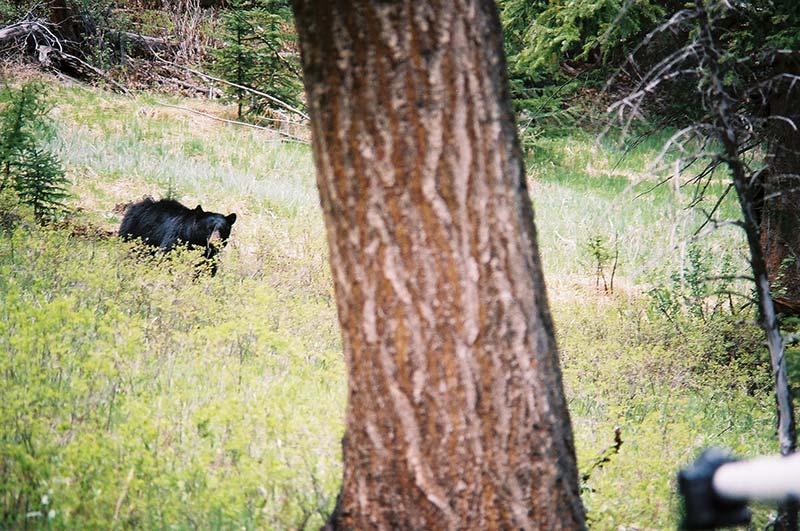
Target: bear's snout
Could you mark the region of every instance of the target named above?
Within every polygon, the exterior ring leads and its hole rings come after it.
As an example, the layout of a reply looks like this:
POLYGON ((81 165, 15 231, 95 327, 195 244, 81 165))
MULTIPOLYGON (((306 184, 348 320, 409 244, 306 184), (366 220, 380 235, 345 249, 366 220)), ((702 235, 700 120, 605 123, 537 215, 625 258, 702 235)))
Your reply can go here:
POLYGON ((222 244, 223 242, 223 238, 218 228, 216 228, 209 237, 208 240, 208 244, 222 244))

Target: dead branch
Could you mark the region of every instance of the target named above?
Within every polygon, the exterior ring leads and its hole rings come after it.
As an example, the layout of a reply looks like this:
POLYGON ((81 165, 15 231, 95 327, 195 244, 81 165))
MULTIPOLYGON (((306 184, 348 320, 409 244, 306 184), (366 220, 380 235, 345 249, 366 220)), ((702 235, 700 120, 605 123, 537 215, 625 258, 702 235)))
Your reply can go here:
POLYGON ((157 59, 176 68, 178 68, 207 79, 225 84, 248 92, 260 96, 264 97, 291 112, 300 116, 306 120, 310 120, 307 114, 275 97, 263 92, 219 78, 197 70, 168 61, 156 55, 157 59))
POLYGON ((107 73, 76 56, 65 52, 60 40, 50 29, 47 23, 40 20, 24 20, 0 29, 0 45, 21 40, 32 40, 39 64, 47 68, 51 68, 68 75, 92 79, 100 79, 112 86, 115 90, 125 93, 129 92, 124 86, 112 79, 107 73))
POLYGON ((221 96, 221 92, 213 86, 206 86, 195 83, 169 75, 156 74, 157 80, 158 78, 163 85, 175 85, 197 94, 201 94, 209 98, 217 98, 221 96))
POLYGON ((196 114, 225 123, 253 128, 271 132, 296 142, 305 144, 309 144, 309 141, 288 133, 282 131, 244 122, 222 118, 214 115, 186 107, 160 102, 155 102, 164 107, 173 108, 196 114))
POLYGON ((161 53, 175 50, 175 45, 162 38, 148 36, 130 32, 125 31, 117 33, 120 38, 130 45, 128 51, 133 55, 144 57, 154 57, 157 53, 161 53))
POLYGON ((38 19, 26 19, 0 29, 0 45, 32 39, 35 46, 39 46, 40 41, 57 48, 59 51, 63 50, 60 40, 56 36, 50 29, 45 21, 38 19))
POLYGON ((599 454, 581 475, 582 482, 585 483, 591 478, 591 474, 596 470, 602 469, 605 464, 609 463, 614 455, 618 454, 623 443, 621 436, 621 426, 614 426, 614 433, 613 444, 603 450, 599 454))
POLYGON ((21 38, 37 32, 42 32, 44 25, 37 21, 23 21, 10 25, 0 29, 0 43, 3 43, 21 38))

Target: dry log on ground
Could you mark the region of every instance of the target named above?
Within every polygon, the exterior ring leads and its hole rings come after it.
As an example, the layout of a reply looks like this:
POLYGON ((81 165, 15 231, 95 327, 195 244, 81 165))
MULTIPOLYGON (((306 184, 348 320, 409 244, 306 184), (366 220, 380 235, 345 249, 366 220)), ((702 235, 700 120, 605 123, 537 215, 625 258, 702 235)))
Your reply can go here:
POLYGON ((173 51, 177 47, 165 39, 138 34, 130 32, 119 32, 119 36, 129 45, 127 50, 130 55, 140 57, 151 58, 160 53, 173 51))
POLYGON ((23 21, 0 29, 0 45, 35 33, 42 33, 43 27, 38 21, 23 21))
POLYGON ((124 93, 130 92, 124 86, 114 80, 105 72, 75 56, 49 46, 42 45, 37 47, 38 60, 43 66, 57 70, 73 77, 88 79, 99 79, 111 85, 114 89, 124 93))

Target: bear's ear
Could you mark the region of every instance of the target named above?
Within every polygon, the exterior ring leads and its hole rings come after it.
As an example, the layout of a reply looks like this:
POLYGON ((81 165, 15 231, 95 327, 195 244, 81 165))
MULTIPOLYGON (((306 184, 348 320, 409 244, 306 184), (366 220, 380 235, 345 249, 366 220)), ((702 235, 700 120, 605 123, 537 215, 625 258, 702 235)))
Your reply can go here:
POLYGON ((230 225, 233 225, 235 222, 237 218, 237 215, 234 213, 232 213, 227 216, 226 215, 226 219, 230 225))
POLYGON ((194 212, 198 213, 202 213, 204 211, 199 203, 194 210, 194 212))

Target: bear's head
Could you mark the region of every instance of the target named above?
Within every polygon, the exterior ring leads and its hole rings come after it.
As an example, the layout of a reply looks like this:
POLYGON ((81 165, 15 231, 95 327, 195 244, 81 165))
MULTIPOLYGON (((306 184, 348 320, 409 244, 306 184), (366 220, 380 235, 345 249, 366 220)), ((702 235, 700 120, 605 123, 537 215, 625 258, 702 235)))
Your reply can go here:
POLYGON ((211 258, 218 252, 220 248, 224 247, 229 239, 232 227, 237 218, 236 214, 232 213, 226 216, 218 213, 203 211, 202 207, 198 205, 193 212, 195 216, 192 243, 205 247, 205 254, 206 258, 211 258))

